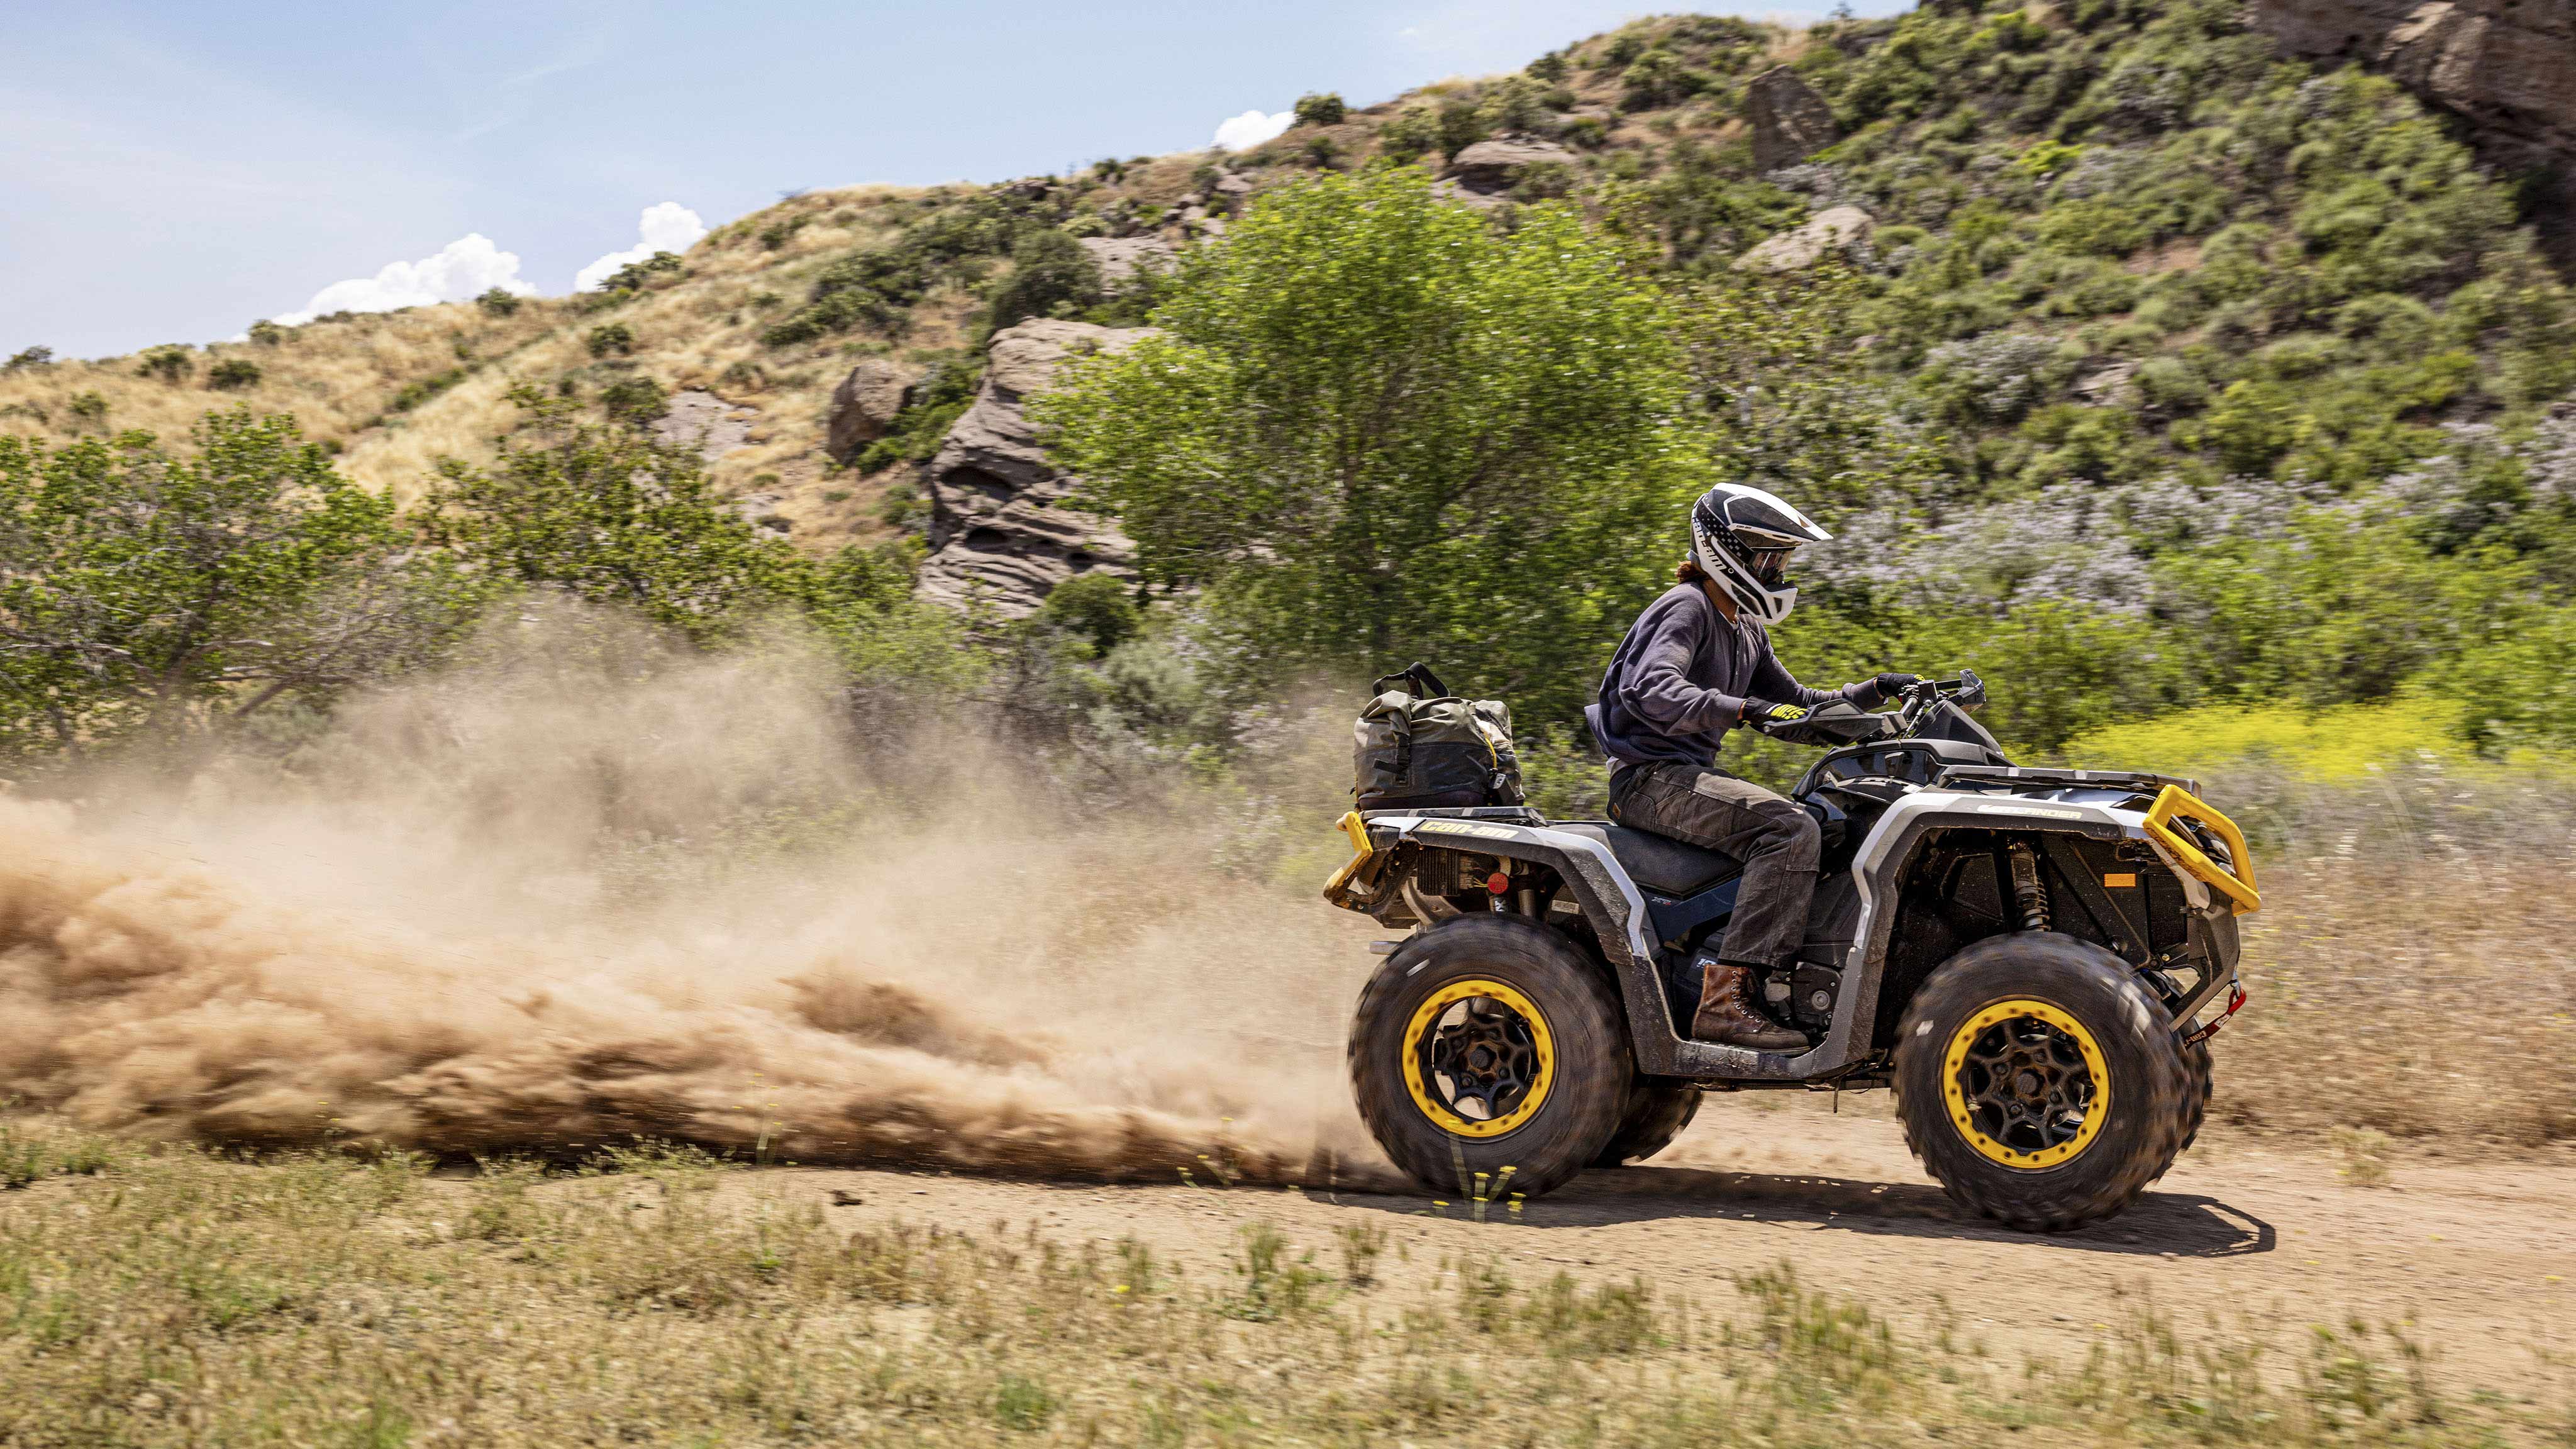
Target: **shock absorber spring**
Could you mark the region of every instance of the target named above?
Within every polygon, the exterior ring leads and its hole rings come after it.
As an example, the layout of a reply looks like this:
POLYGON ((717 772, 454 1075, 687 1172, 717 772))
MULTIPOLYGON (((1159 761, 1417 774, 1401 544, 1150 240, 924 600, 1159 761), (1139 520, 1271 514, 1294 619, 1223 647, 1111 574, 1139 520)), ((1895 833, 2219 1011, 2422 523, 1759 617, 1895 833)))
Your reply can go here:
POLYGON ((2051 927, 2050 905, 2040 874, 2036 854, 2026 840, 2014 839, 2007 847, 2013 894, 2021 914, 2022 929, 2029 931, 2048 931, 2051 927))

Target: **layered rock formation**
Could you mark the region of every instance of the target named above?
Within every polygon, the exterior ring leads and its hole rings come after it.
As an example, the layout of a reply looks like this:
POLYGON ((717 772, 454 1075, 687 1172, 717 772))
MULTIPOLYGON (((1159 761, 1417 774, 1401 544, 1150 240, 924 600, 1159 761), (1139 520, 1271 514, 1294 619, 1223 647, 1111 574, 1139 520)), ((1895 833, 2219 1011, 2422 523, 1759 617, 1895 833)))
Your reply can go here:
POLYGON ((1023 407, 1028 398, 1044 390, 1062 365, 1073 356, 1124 350, 1153 329, 1114 329, 1054 319, 1031 319, 994 335, 977 399, 952 427, 925 473, 932 505, 929 541, 933 550, 921 569, 917 591, 925 600, 960 609, 978 603, 1012 619, 1026 615, 1058 584, 1081 573, 1103 569, 1127 577, 1133 545, 1105 520, 1061 506, 1076 481, 1058 471, 1040 446, 1023 407))
POLYGON ((2294 55, 2351 58, 2383 69, 2423 98, 2469 121, 2484 159, 2501 169, 2539 173, 2550 216, 2542 217, 2542 234, 2564 265, 2576 259, 2576 135, 2576 0, 2255 0, 2256 21, 2294 55))
POLYGON ((1754 77, 1747 85, 1745 105, 1752 131, 1752 151, 1756 171, 1765 173, 1794 164, 1842 139, 1837 122, 1825 100, 1788 66, 1777 66, 1754 77))

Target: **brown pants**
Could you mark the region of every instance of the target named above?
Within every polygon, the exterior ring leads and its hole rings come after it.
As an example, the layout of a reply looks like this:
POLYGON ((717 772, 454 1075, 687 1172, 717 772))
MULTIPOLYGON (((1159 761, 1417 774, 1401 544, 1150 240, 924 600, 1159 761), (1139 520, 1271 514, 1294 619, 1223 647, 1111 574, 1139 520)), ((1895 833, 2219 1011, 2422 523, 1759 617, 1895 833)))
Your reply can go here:
POLYGON ((1612 779, 1608 814, 1618 823, 1724 853, 1745 864, 1738 899, 1718 952, 1719 959, 1760 969, 1793 962, 1806 932, 1821 852, 1821 830, 1808 811, 1778 794, 1720 771, 1678 763, 1662 763, 1622 768, 1612 779))

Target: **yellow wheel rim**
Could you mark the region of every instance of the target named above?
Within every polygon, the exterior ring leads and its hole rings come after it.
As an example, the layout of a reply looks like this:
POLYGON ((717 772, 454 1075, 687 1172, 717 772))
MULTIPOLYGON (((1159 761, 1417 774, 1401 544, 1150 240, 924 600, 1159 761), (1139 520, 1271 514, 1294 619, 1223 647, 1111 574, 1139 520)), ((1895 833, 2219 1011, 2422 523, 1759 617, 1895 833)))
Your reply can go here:
POLYGON ((1521 1127, 1542 1108, 1552 1086, 1555 1059, 1552 1038, 1545 1016, 1525 993, 1507 984, 1481 977, 1449 982, 1424 999, 1408 1022, 1401 1048, 1405 1083, 1414 1104, 1433 1124, 1454 1135, 1472 1139, 1491 1139, 1521 1127), (1469 1100, 1489 1110, 1473 1117, 1459 1110, 1469 1100))
POLYGON ((2024 998, 1994 1002, 1973 1013, 1950 1037, 1942 1066, 1945 1104, 1954 1126, 1975 1150, 1991 1161, 2022 1171, 2052 1168, 2081 1155, 2099 1135, 2111 1109, 2111 1082, 2105 1058, 2094 1036, 2072 1014, 2048 1002, 2024 998))

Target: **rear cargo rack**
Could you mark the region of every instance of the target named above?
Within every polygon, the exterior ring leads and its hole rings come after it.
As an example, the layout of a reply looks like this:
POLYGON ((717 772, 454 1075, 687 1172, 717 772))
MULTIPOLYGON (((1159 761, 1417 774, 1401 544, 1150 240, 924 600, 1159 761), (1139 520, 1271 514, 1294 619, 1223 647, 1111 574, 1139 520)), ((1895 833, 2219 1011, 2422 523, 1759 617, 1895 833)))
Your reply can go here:
POLYGON ((2199 786, 2195 780, 2141 772, 1974 765, 1950 765, 1940 773, 1941 785, 1965 788, 2009 788, 2016 785, 2031 785, 2126 789, 2152 795, 2174 786, 2196 794, 2199 786))
POLYGON ((1535 809, 1527 806, 1502 806, 1498 807, 1458 807, 1362 810, 1358 812, 1364 820, 1385 817, 1413 817, 1435 819, 1489 820, 1508 823, 1538 826, 1548 823, 1535 809))

